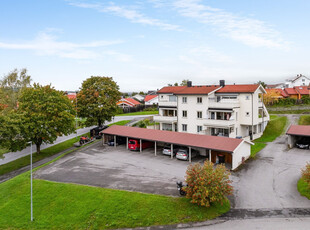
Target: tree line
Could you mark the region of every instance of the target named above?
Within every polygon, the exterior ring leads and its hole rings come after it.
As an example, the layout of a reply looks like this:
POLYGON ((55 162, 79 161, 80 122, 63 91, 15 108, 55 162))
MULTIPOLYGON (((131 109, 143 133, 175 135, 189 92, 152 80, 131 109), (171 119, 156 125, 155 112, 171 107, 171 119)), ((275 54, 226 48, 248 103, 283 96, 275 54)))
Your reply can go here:
POLYGON ((92 76, 83 82, 75 99, 70 101, 64 92, 57 90, 49 84, 44 86, 37 83, 32 83, 31 76, 27 74, 27 69, 23 69, 19 70, 15 69, 3 77, 0 81, 0 148, 4 148, 10 151, 18 151, 24 149, 30 142, 36 145, 37 153, 40 153, 40 148, 43 143, 48 144, 54 143, 57 137, 75 132, 75 116, 77 113, 79 117, 86 118, 86 125, 96 125, 100 126, 106 121, 111 121, 112 117, 117 113, 117 107, 116 103, 120 98, 121 94, 119 91, 119 87, 111 77, 92 76))

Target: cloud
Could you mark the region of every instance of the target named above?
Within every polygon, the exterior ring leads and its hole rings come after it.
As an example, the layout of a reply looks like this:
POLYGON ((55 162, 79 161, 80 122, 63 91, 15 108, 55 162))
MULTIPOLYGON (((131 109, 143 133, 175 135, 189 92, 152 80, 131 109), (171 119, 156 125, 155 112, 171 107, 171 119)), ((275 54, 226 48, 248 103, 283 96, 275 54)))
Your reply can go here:
POLYGON ((21 43, 12 43, 4 42, 0 41, 0 49, 25 50, 29 50, 34 51, 37 55, 46 56, 57 56, 62 58, 81 59, 94 59, 102 57, 105 55, 110 55, 114 56, 123 60, 130 60, 129 55, 125 58, 123 57, 127 55, 122 54, 112 51, 104 51, 100 52, 99 48, 105 47, 117 44, 124 43, 120 40, 112 41, 104 41, 102 40, 98 41, 94 41, 86 43, 76 43, 61 41, 58 40, 56 36, 50 33, 44 32, 40 32, 34 40, 21 43))
POLYGON ((177 25, 166 23, 154 18, 148 17, 134 9, 129 9, 129 7, 121 6, 119 6, 112 2, 106 5, 98 3, 82 3, 74 1, 69 1, 70 5, 82 8, 93 9, 99 12, 106 13, 110 13, 120 17, 125 18, 134 23, 158 27, 161 29, 166 30, 180 31, 182 30, 179 25, 177 25))
POLYGON ((254 47, 262 47, 282 49, 289 49, 289 42, 283 40, 280 35, 278 31, 274 30, 271 26, 264 22, 259 20, 240 16, 225 11, 221 9, 215 8, 202 4, 202 0, 177 0, 173 2, 173 6, 181 16, 194 19, 200 23, 207 24, 213 26, 216 31, 222 36, 230 37, 232 39, 243 43, 249 46, 254 47))

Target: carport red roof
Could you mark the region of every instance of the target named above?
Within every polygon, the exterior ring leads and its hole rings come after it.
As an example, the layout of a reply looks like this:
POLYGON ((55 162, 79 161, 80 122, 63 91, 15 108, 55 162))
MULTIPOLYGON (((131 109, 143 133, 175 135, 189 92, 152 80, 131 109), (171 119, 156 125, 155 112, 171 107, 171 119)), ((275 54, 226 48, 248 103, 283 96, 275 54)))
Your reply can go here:
POLYGON ((237 139, 225 137, 214 136, 194 134, 185 133, 168 131, 147 129, 143 128, 114 125, 104 130, 100 133, 120 136, 146 140, 153 141, 163 142, 194 147, 203 148, 214 150, 229 152, 233 152, 243 141, 242 139, 237 139))
POLYGON ((291 125, 287 131, 286 134, 290 135, 305 136, 310 136, 310 125, 291 125))

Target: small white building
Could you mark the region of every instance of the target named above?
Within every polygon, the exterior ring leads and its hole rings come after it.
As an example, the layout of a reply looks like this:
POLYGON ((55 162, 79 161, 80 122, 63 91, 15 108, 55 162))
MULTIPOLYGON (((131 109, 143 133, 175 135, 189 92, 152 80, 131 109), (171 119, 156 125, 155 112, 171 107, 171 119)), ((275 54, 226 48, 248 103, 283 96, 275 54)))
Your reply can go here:
POLYGON ((145 97, 144 95, 137 94, 132 97, 133 98, 141 102, 143 102, 145 97))
POLYGON ((158 95, 146 95, 144 99, 145 105, 157 105, 158 103, 158 95))
POLYGON ((295 77, 291 79, 286 80, 285 84, 285 88, 292 88, 298 86, 309 86, 310 84, 310 79, 307 77, 301 74, 300 74, 295 77))

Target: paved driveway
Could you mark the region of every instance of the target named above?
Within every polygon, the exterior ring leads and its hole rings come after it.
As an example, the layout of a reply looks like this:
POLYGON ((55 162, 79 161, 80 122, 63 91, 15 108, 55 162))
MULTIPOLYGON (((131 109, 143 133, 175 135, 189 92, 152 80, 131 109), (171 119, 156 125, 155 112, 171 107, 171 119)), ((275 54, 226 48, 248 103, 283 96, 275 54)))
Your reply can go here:
POLYGON ((306 198, 301 196, 297 190, 297 182, 300 177, 301 168, 305 166, 306 162, 310 160, 310 150, 303 150, 295 148, 288 150, 286 146, 286 136, 281 136, 274 142, 270 143, 258 154, 257 159, 247 162, 239 172, 233 174, 233 184, 235 189, 234 208, 247 209, 271 209, 294 208, 310 208, 310 201, 306 198))
POLYGON ((169 195, 177 196, 176 181, 179 180, 183 181, 186 169, 189 164, 188 162, 170 158, 169 156, 163 156, 158 149, 158 155, 154 156, 154 150, 146 149, 142 153, 126 150, 125 146, 117 146, 117 148, 105 146, 101 146, 101 143, 97 143, 76 153, 70 154, 51 164, 37 171, 35 177, 52 181, 67 182, 90 185, 116 189, 122 189, 132 191, 169 195))

